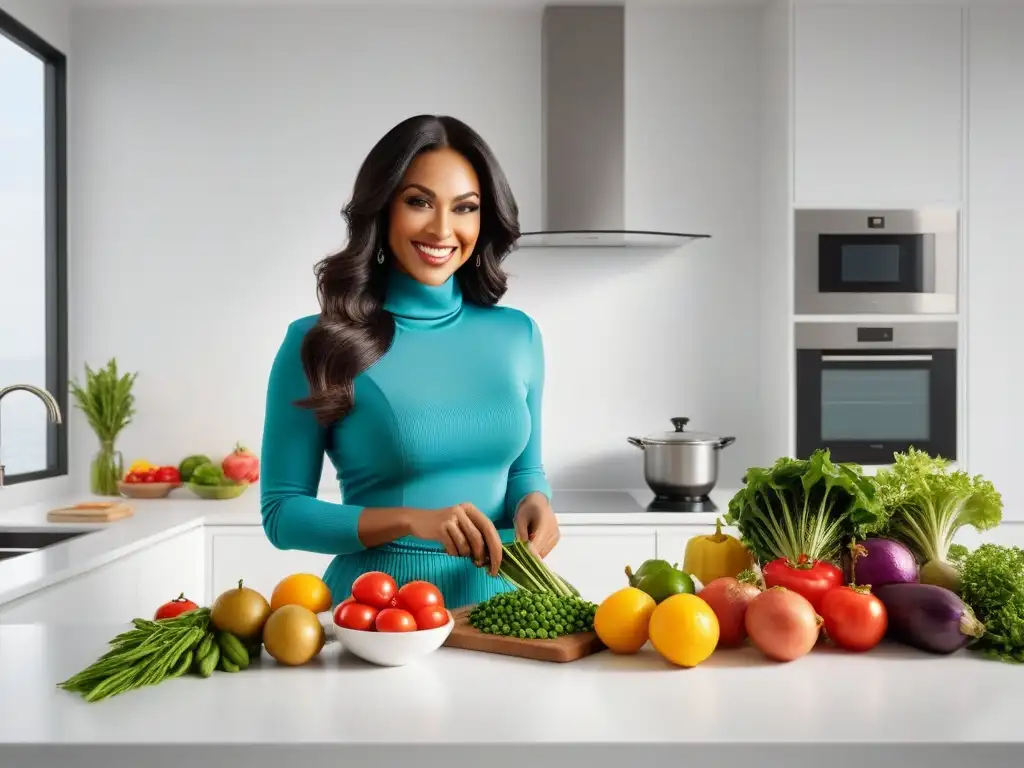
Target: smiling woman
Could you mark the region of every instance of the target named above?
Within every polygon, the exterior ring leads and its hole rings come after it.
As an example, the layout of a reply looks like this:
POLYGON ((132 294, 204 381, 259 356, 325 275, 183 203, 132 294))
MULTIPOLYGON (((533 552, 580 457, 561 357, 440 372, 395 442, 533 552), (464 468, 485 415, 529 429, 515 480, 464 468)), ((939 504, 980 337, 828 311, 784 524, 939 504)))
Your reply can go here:
POLYGON ((369 153, 357 176, 352 201, 344 208, 350 235, 346 248, 322 261, 317 268, 321 313, 291 323, 270 374, 262 452, 262 509, 265 532, 276 546, 338 555, 324 574, 335 605, 347 596, 353 581, 364 572, 385 571, 400 584, 420 579, 438 586, 449 609, 476 603, 512 587, 498 576, 503 539, 527 538, 542 557, 558 542, 558 527, 549 503, 550 490, 541 462, 541 402, 544 379, 542 335, 533 320, 518 310, 496 306, 507 288, 501 263, 519 236, 518 209, 504 174, 485 141, 454 117, 411 117, 388 132, 369 153), (345 499, 342 505, 316 499, 325 452, 335 466, 345 499))

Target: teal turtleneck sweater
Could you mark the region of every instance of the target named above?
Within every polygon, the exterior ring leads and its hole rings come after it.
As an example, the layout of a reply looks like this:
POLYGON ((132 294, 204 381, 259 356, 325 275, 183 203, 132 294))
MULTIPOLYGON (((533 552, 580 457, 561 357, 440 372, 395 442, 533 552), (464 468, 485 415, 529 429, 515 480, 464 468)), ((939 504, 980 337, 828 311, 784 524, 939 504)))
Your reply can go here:
POLYGON ((410 537, 368 550, 358 538, 358 520, 364 507, 407 507, 430 510, 470 501, 494 522, 505 541, 513 539, 512 518, 519 501, 531 491, 551 495, 541 462, 541 402, 544 378, 544 358, 540 332, 530 317, 506 306, 485 308, 464 302, 455 277, 438 287, 427 286, 396 270, 390 271, 384 308, 395 316, 395 338, 385 356, 354 379, 354 407, 342 421, 326 429, 318 425, 312 413, 293 404, 309 392, 300 357, 301 342, 318 317, 303 317, 290 325, 274 361, 269 379, 261 457, 261 503, 264 532, 276 547, 337 555, 323 575, 336 605, 347 596, 354 578, 373 569, 388 572, 400 583, 422 578, 439 586, 450 608, 476 603, 508 588, 467 559, 448 556, 439 544, 410 537), (325 453, 336 468, 344 504, 317 499, 325 453))

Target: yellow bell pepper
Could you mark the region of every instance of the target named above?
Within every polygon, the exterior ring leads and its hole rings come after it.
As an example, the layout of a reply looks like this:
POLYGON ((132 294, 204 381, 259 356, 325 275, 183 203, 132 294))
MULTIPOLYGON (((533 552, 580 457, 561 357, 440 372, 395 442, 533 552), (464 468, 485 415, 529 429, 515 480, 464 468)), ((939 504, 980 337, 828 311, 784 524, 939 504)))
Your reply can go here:
POLYGON ((158 469, 158 466, 151 463, 145 460, 135 460, 130 466, 128 472, 133 473, 146 472, 152 470, 158 469))
POLYGON ((714 534, 694 537, 687 542, 682 570, 696 577, 704 586, 719 577, 736 577, 739 573, 752 567, 752 558, 749 552, 739 539, 722 532, 721 520, 716 518, 716 530, 714 534))

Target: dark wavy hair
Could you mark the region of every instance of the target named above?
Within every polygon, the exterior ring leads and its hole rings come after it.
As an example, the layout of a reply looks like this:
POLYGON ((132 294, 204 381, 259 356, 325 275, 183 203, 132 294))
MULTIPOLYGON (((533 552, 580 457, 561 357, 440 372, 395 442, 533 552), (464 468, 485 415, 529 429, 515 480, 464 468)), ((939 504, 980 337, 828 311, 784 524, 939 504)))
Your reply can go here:
POLYGON ((300 355, 311 393, 296 404, 315 412, 318 422, 325 426, 343 419, 353 406, 355 377, 378 360, 389 348, 394 336, 394 317, 383 308, 391 259, 377 264, 378 248, 388 254, 389 207, 410 164, 421 153, 449 147, 464 156, 473 166, 481 185, 481 230, 474 253, 455 273, 465 300, 484 307, 496 304, 507 290, 507 276, 500 265, 519 237, 518 208, 505 175, 487 143, 466 124, 450 116, 418 115, 397 124, 374 145, 357 173, 351 200, 342 211, 350 233, 346 247, 322 260, 314 267, 321 310, 318 320, 304 338, 300 355))

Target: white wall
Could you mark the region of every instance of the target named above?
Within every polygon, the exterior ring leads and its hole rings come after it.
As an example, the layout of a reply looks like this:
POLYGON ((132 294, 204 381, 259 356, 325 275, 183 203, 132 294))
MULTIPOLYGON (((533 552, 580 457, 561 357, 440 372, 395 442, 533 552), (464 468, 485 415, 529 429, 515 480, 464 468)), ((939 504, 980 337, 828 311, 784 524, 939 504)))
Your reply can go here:
MULTIPOLYGON (((475 126, 495 148, 517 195, 524 229, 540 222, 541 136, 540 10, 402 10, 404 25, 393 24, 394 10, 310 8, 300 10, 174 9, 76 11, 73 18, 75 61, 72 218, 76 265, 72 294, 72 373, 115 356, 127 370, 138 370, 138 418, 121 440, 125 456, 172 462, 193 451, 224 453, 238 440, 259 447, 267 370, 289 320, 316 311, 312 264, 345 238, 338 211, 349 195, 357 165, 374 141, 397 121, 416 112, 451 112, 475 126), (420 54, 425 40, 458 41, 420 54)), ((734 485, 747 465, 771 459, 761 450, 758 367, 758 195, 759 11, 755 9, 630 9, 628 16, 627 143, 631 204, 640 223, 669 220, 714 237, 668 258, 617 251, 582 255, 521 250, 506 263, 513 279, 506 301, 533 314, 544 331, 549 364, 545 417, 545 459, 554 482, 564 487, 643 487, 641 456, 624 437, 668 428, 670 416, 691 416, 692 428, 739 436, 723 456, 722 482, 734 485)), ((95 442, 81 424, 72 434, 72 468, 81 483, 95 442)))
MULTIPOLYGON (((67 53, 70 47, 70 13, 67 0, 0 0, 0 8, 25 25, 56 48, 67 53)), ((7 486, 0 493, 0 510, 60 495, 68 489, 69 479, 61 477, 43 481, 7 486)), ((4 401, 5 420, 11 429, 17 428, 22 408, 40 409, 40 420, 22 422, 27 429, 34 425, 41 429, 45 422, 41 404, 27 401, 29 396, 12 395, 4 401), (10 414, 17 407, 19 416, 10 414)), ((73 66, 68 62, 68 84, 73 82, 73 66)), ((68 118, 69 124, 74 120, 69 108, 68 118)), ((30 366, 22 370, 32 371, 30 366)), ((7 426, 3 432, 7 435, 7 426)))

